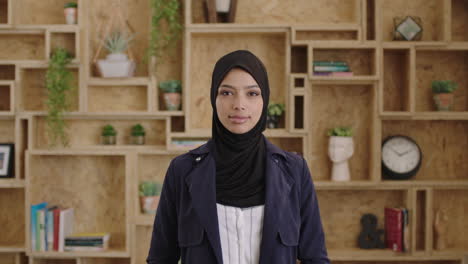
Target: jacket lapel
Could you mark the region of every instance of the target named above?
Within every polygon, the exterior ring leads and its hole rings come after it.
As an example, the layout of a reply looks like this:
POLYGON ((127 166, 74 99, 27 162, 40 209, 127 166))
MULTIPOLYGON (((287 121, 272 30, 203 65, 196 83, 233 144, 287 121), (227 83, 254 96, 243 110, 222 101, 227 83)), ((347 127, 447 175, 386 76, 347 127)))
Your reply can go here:
MULTIPOLYGON (((218 263, 222 263, 222 254, 218 222, 216 201, 215 168, 215 162, 213 157, 209 153, 208 143, 194 150, 190 151, 194 156, 194 167, 185 180, 192 199, 194 209, 199 217, 200 221, 206 232, 208 239, 212 246, 218 263)), ((280 166, 281 160, 280 155, 285 156, 283 151, 266 140, 267 154, 265 182, 266 186, 263 229, 260 250, 260 264, 275 262, 269 258, 268 252, 273 249, 278 229, 278 223, 281 216, 282 209, 288 206, 286 199, 291 191, 294 180, 290 176, 285 174, 280 166)))

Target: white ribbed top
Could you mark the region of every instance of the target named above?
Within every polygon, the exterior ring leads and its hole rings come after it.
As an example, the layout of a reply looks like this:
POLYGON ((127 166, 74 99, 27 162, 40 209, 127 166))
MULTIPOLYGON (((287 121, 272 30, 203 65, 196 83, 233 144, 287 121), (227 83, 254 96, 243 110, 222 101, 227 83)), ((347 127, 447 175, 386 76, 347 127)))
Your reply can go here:
POLYGON ((223 264, 257 264, 259 261, 260 250, 264 213, 264 205, 255 206, 246 208, 242 208, 224 205, 217 203, 217 210, 221 244, 222 252, 223 264))

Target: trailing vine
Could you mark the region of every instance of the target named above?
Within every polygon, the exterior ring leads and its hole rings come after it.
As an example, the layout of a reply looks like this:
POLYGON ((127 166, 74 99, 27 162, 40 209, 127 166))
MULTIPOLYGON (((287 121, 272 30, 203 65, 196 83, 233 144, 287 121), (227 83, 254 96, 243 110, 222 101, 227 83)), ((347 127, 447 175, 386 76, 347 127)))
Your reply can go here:
POLYGON ((46 102, 48 113, 46 118, 47 124, 47 132, 49 139, 49 146, 53 147, 60 143, 64 146, 69 146, 69 140, 65 131, 66 125, 64 118, 64 112, 68 111, 70 106, 70 98, 66 96, 74 90, 71 83, 73 79, 72 73, 66 68, 72 60, 72 56, 63 48, 57 48, 52 52, 47 71, 46 76, 47 99, 46 102))

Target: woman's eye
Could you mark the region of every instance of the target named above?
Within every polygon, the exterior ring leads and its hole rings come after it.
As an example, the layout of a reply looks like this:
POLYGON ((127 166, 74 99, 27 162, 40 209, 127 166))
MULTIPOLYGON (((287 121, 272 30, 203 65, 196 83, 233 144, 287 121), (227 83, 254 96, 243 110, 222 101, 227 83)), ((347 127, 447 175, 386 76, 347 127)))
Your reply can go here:
POLYGON ((261 95, 257 92, 249 92, 249 96, 258 96, 261 95))
POLYGON ((227 91, 222 91, 221 90, 220 95, 224 95, 223 96, 231 94, 231 92, 227 91))

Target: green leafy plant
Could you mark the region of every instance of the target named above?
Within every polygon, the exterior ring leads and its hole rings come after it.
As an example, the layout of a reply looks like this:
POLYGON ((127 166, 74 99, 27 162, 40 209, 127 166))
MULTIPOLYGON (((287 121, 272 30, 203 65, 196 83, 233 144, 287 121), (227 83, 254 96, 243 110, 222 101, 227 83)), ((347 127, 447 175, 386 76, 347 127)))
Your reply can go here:
POLYGON ((117 135, 117 131, 115 129, 112 125, 107 125, 103 127, 102 136, 115 136, 117 135))
POLYGON ((432 89, 433 93, 451 93, 455 91, 458 87, 457 83, 453 81, 447 80, 434 80, 436 81, 432 81, 432 89))
POLYGON ((132 127, 132 136, 143 136, 145 135, 145 131, 143 126, 140 124, 138 124, 132 127))
POLYGON ((124 31, 116 30, 111 33, 103 40, 102 39, 105 48, 110 52, 108 53, 122 53, 126 51, 128 47, 130 42, 133 40, 134 36, 127 33, 124 31))
POLYGON ((77 6, 78 6, 76 2, 69 2, 65 4, 64 7, 65 8, 77 8, 77 6))
POLYGON ((72 86, 73 74, 66 68, 72 60, 72 57, 69 52, 63 48, 56 48, 51 54, 48 67, 46 74, 46 82, 47 96, 46 103, 48 114, 46 118, 47 126, 47 131, 50 141, 49 146, 52 147, 57 145, 60 141, 63 146, 69 146, 69 140, 65 130, 67 125, 64 119, 64 112, 68 111, 70 107, 70 101, 73 97, 73 92, 76 88, 72 86))
POLYGON ((278 116, 282 115, 285 109, 285 105, 281 103, 273 103, 273 102, 268 105, 268 115, 273 116, 278 116))
POLYGON ((163 92, 168 93, 180 93, 182 89, 181 81, 179 80, 167 80, 169 81, 164 81, 159 84, 159 87, 163 92))
POLYGON ((162 189, 162 185, 160 183, 148 181, 146 181, 139 184, 139 195, 142 196, 155 196, 160 195, 162 189))
POLYGON ((351 127, 334 127, 336 128, 329 129, 328 132, 328 136, 337 136, 350 137, 353 135, 353 131, 352 131, 351 127))
POLYGON ((180 38, 183 27, 180 16, 180 4, 179 0, 151 0, 150 3, 152 11, 151 25, 151 29, 146 59, 153 57, 160 58, 156 61, 160 64, 163 60, 163 54, 165 54, 164 50, 169 46, 171 52, 174 52, 176 47, 175 43, 180 38))

